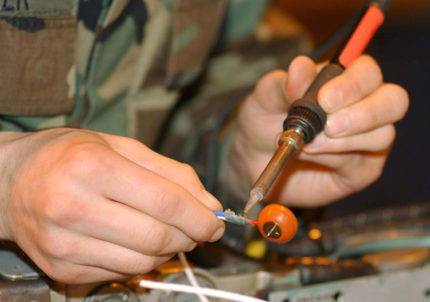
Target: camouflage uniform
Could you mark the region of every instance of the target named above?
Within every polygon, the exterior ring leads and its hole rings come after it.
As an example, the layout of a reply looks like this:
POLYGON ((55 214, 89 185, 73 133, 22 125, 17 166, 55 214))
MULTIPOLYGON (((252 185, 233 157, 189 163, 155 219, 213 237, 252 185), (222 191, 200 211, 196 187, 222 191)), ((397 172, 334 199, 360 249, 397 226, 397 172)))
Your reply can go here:
POLYGON ((0 127, 6 131, 31 131, 57 127, 76 127, 134 137, 163 153, 194 165, 200 173, 204 173, 204 165, 200 164, 207 135, 219 110, 235 93, 252 84, 263 74, 273 69, 285 67, 294 55, 309 48, 308 40, 297 33, 285 39, 258 42, 253 34, 267 4, 266 0, 40 0, 4 0, 0 16, 0 127))

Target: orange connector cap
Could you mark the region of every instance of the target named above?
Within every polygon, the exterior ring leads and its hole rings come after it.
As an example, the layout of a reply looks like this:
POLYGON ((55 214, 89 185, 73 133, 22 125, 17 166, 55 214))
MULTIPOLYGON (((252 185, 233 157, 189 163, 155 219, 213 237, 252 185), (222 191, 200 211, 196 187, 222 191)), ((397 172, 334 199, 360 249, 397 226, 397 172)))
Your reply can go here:
POLYGON ((289 241, 293 238, 297 231, 298 225, 297 220, 294 214, 287 208, 279 204, 270 204, 262 209, 258 217, 257 224, 259 230, 262 235, 268 240, 273 242, 282 243, 289 241))

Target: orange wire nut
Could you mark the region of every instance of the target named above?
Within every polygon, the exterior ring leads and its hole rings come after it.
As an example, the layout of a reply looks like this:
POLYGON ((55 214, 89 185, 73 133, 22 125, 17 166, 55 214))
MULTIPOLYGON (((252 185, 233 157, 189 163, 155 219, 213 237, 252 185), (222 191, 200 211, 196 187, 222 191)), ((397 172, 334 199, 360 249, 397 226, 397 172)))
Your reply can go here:
POLYGON ((294 214, 287 208, 279 204, 270 204, 262 209, 258 217, 257 224, 259 230, 263 237, 270 241, 279 243, 283 243, 288 241, 292 239, 296 233, 298 225, 297 220, 294 214))

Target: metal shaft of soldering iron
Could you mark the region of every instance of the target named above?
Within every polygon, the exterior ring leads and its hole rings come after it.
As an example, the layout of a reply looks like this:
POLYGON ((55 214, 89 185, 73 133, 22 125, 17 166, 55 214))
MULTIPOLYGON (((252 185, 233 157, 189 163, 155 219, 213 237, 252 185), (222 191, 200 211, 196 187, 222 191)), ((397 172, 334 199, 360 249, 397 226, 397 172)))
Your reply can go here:
POLYGON ((244 210, 244 214, 247 215, 248 211, 255 206, 258 202, 262 200, 282 170, 289 158, 300 150, 303 140, 303 133, 294 129, 291 129, 283 133, 283 134, 279 140, 279 147, 260 176, 250 192, 250 198, 244 210))
POLYGON ((377 1, 373 1, 365 11, 348 37, 338 50, 328 65, 325 66, 317 76, 305 94, 302 98, 294 102, 288 112, 288 115, 283 125, 284 131, 279 141, 279 147, 251 190, 249 199, 243 212, 245 216, 257 203, 263 199, 291 156, 298 152, 304 144, 311 142, 317 134, 323 130, 326 122, 326 114, 317 102, 319 89, 331 79, 341 74, 346 67, 361 54, 384 19, 384 13, 377 1))

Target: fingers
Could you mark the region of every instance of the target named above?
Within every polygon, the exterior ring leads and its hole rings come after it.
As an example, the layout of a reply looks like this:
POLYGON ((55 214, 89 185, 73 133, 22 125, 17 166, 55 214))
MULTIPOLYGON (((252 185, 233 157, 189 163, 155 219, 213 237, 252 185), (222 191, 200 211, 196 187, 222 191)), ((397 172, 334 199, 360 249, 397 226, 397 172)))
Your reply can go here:
POLYGON ((95 196, 91 201, 83 200, 78 200, 74 202, 75 206, 80 208, 73 213, 63 212, 58 211, 56 215, 55 224, 62 227, 93 238, 112 243, 145 255, 153 256, 170 254, 180 251, 191 251, 197 243, 194 241, 177 228, 159 221, 150 216, 126 206, 120 203, 102 199, 95 196), (97 202, 97 207, 93 207, 94 202, 97 202))
POLYGON ((363 55, 355 61, 339 76, 333 79, 323 86, 319 94, 319 102, 322 107, 328 114, 327 123, 325 129, 326 136, 331 138, 340 137, 345 137, 371 131, 385 125, 391 124, 401 119, 407 110, 408 104, 408 97, 406 91, 398 85, 390 84, 382 84, 382 73, 377 63, 369 56, 363 55))
POLYGON ((254 91, 247 97, 245 102, 241 106, 237 121, 241 137, 246 143, 250 152, 273 152, 277 145, 276 136, 282 132, 282 124, 287 114, 288 109, 293 101, 304 93, 316 75, 316 66, 308 57, 300 56, 293 60, 289 67, 288 73, 281 70, 277 70, 269 73, 260 79, 256 85, 254 91))
POLYGON ((288 69, 288 78, 285 87, 285 93, 287 101, 290 104, 303 96, 310 85, 315 78, 317 74, 317 68, 314 62, 310 58, 303 56, 297 56, 291 63, 288 69))
POLYGON ((341 191, 349 193, 354 193, 364 188, 374 182, 381 176, 389 151, 389 149, 379 152, 368 152, 362 153, 358 152, 349 154, 345 154, 343 163, 339 162, 335 173, 331 174, 333 181, 341 191))
POLYGON ((392 84, 384 84, 373 93, 359 102, 338 111, 328 116, 327 123, 325 131, 328 137, 341 137, 361 133, 380 127, 384 125, 393 123, 401 119, 406 113, 408 106, 408 97, 405 90, 399 86, 392 84))
MULTIPOLYGON (((347 171, 351 170, 351 173, 354 173, 354 170, 358 171, 362 164, 364 160, 368 157, 378 156, 385 161, 386 157, 391 149, 387 147, 387 149, 376 152, 358 151, 353 152, 333 153, 323 153, 308 155, 310 154, 302 154, 299 156, 300 160, 320 165, 326 169, 330 169, 334 171, 332 172, 338 173, 341 171, 347 171)), ((358 175, 366 179, 367 175, 358 175)))
POLYGON ((219 201, 211 194, 205 190, 203 185, 194 170, 189 165, 180 163, 174 160, 161 155, 151 150, 141 143, 133 139, 117 136, 105 134, 101 134, 109 143, 113 149, 128 159, 143 167, 150 170, 159 175, 166 178, 183 187, 210 209, 214 211, 219 211, 223 209, 219 201))
POLYGON ((70 210, 69 216, 79 218, 79 211, 84 212, 74 206, 77 200, 84 199, 88 200, 90 206, 97 208, 98 204, 94 201, 86 198, 98 196, 121 203, 135 210, 143 213, 153 218, 178 229, 195 241, 217 240, 222 234, 224 229, 224 224, 218 220, 212 211, 181 186, 161 176, 130 161, 108 147, 100 144, 86 144, 83 148, 78 145, 69 147, 67 152, 62 153, 61 160, 52 167, 54 171, 49 172, 39 185, 49 186, 49 190, 42 193, 46 195, 43 199, 44 206, 40 205, 41 211, 46 211, 40 216, 47 216, 54 221, 60 221, 63 214, 66 218, 70 210))
POLYGON ((118 273, 132 275, 147 273, 159 265, 167 261, 175 255, 174 253, 160 256, 150 256, 142 254, 136 252, 108 242, 85 237, 75 236, 77 237, 70 237, 71 243, 75 243, 75 246, 81 248, 80 253, 63 254, 67 257, 62 257, 62 259, 78 264, 90 267, 94 266, 118 273), (98 257, 101 253, 104 257, 98 257))
POLYGON ((361 151, 378 152, 386 149, 393 143, 395 136, 395 127, 391 124, 389 124, 369 132, 364 133, 341 138, 332 138, 327 136, 324 132, 319 134, 312 142, 303 148, 304 152, 311 154, 326 153, 348 152, 351 151, 361 151))
POLYGON ((73 264, 63 261, 58 261, 54 263, 50 263, 50 269, 44 269, 44 272, 52 279, 65 284, 82 284, 96 282, 115 280, 120 280, 132 277, 129 275, 110 271, 106 269, 98 267, 73 264))
POLYGON ((322 87, 319 93, 319 103, 326 113, 332 113, 338 110, 346 107, 358 101, 379 87, 382 82, 382 73, 378 65, 374 59, 369 56, 363 55, 356 60, 339 76, 330 81, 322 87))
MULTIPOLYGON (((108 199, 119 202, 129 207, 139 211, 160 221, 177 228, 196 241, 201 241, 216 240, 221 236, 224 229, 224 224, 216 218, 212 211, 181 186, 171 181, 120 156, 115 152, 106 148, 105 154, 98 154, 97 159, 90 160, 93 165, 95 161, 99 161, 96 169, 99 176, 95 179, 87 179, 87 186, 108 199)), ((88 165, 85 165, 85 169, 88 169, 88 165)))
POLYGON ((58 229, 50 232, 56 234, 41 244, 39 251, 40 255, 36 259, 40 260, 37 264, 44 268, 45 272, 55 279, 69 283, 82 283, 86 281, 97 281, 115 278, 124 278, 124 277, 148 272, 160 264, 170 259, 174 254, 159 256, 150 256, 142 254, 108 242, 70 232, 70 230, 58 229))
POLYGON ((269 73, 263 77, 259 80, 255 87, 254 92, 251 96, 251 102, 255 102, 258 106, 258 110, 263 110, 264 113, 273 114, 285 113, 287 108, 287 104, 285 102, 284 86, 285 86, 287 78, 287 73, 282 70, 276 70, 269 73))
POLYGON ((389 149, 379 152, 350 152, 331 154, 315 154, 311 156, 303 153, 300 156, 300 160, 291 160, 291 166, 287 165, 278 178, 268 197, 268 200, 277 201, 283 201, 291 206, 300 207, 308 207, 321 206, 332 202, 364 188, 374 181, 381 175, 389 149), (304 178, 309 182, 303 185, 304 178), (295 165, 294 162, 300 162, 300 165, 295 165))
POLYGON ((269 73, 259 80, 251 97, 251 103, 254 102, 259 106, 255 107, 250 107, 250 109, 254 109, 259 115, 264 114, 281 114, 285 116, 291 102, 302 96, 316 75, 316 67, 313 61, 309 58, 303 56, 299 56, 292 61, 287 72, 281 70, 277 70, 269 73))

